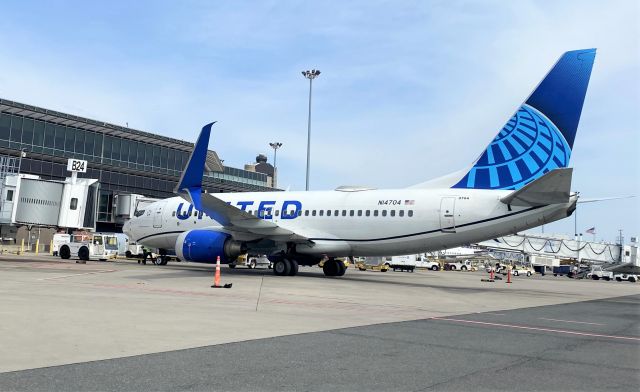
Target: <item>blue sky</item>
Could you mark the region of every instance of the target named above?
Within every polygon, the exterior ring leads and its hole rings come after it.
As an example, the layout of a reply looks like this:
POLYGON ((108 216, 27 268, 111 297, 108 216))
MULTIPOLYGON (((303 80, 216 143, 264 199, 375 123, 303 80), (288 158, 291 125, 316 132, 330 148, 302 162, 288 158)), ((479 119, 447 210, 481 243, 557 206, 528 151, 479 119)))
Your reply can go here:
MULTIPOLYGON (((640 9, 637 1, 401 1, 268 1, 98 2, 76 1, 4 1, 0 29, 0 97, 192 141, 204 123, 218 119, 210 145, 229 166, 242 167, 262 151, 273 157, 267 143, 280 140, 284 145, 278 152, 279 185, 304 190, 305 180, 308 83, 299 72, 314 67, 323 71, 313 86, 311 190, 331 189, 344 184, 360 184, 386 188, 407 186, 466 167, 480 153, 562 53, 567 50, 596 47, 598 52, 573 152, 574 188, 586 197, 640 194, 640 144, 639 133, 640 9)), ((613 241, 621 228, 627 237, 640 234, 640 198, 580 205, 578 227, 581 232, 595 225, 598 237, 613 241)), ((544 227, 546 232, 573 234, 573 217, 544 227)))

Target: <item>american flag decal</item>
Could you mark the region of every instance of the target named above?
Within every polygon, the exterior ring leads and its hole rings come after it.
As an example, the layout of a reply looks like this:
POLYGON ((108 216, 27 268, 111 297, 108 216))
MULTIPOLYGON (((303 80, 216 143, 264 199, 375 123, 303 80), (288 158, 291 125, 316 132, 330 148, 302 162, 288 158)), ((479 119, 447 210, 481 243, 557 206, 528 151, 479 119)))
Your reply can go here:
POLYGON ((404 204, 407 205, 413 205, 415 204, 415 200, 405 200, 404 204))

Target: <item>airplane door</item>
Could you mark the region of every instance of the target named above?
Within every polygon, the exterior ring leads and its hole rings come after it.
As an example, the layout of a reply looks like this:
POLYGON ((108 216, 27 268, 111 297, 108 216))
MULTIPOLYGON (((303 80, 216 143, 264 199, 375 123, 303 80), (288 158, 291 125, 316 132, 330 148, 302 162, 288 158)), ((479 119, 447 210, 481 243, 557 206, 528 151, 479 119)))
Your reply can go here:
POLYGON ((455 203, 456 197, 444 197, 441 199, 440 214, 440 226, 442 232, 456 232, 455 223, 455 203))
POLYGON ((166 203, 166 202, 162 203, 159 203, 154 213, 154 220, 153 227, 156 228, 162 228, 163 210, 166 203))

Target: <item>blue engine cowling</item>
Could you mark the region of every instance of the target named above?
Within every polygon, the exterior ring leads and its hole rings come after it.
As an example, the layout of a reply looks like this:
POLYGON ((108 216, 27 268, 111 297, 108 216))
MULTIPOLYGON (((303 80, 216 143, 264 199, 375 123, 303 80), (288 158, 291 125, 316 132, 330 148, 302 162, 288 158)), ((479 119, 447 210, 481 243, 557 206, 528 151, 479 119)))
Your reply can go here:
POLYGON ((241 242, 233 240, 228 234, 210 230, 190 230, 179 235, 176 241, 175 248, 177 257, 182 260, 203 263, 215 263, 219 255, 222 263, 228 263, 233 261, 240 255, 246 252, 246 245, 241 242))

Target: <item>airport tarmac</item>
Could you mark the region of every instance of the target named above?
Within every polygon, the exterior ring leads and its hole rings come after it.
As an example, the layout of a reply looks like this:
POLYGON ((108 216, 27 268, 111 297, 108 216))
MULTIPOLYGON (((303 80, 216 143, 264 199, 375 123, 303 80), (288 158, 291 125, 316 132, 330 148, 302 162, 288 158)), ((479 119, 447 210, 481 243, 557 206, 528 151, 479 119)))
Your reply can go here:
POLYGON ((138 265, 135 261, 89 262, 85 265, 48 257, 29 258, 4 256, 0 258, 0 348, 0 390, 478 390, 599 390, 610 387, 633 391, 640 380, 640 286, 626 282, 579 281, 561 277, 515 277, 512 284, 480 282, 485 273, 419 271, 414 273, 348 271, 343 278, 325 278, 318 267, 303 268, 297 277, 275 277, 270 270, 223 269, 222 283, 233 283, 233 289, 212 289, 213 266, 179 263, 166 266, 138 265))

